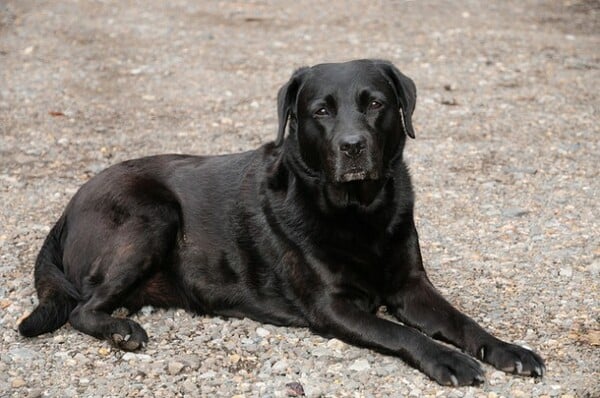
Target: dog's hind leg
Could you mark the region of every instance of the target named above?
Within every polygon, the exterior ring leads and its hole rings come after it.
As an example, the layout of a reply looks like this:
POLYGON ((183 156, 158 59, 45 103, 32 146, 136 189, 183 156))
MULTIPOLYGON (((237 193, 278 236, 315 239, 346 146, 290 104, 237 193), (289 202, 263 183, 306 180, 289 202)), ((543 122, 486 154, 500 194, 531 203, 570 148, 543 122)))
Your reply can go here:
POLYGON ((133 320, 112 317, 111 313, 117 308, 124 306, 127 301, 145 302, 143 297, 130 297, 136 294, 144 294, 144 284, 154 276, 164 267, 168 266, 169 255, 173 248, 177 233, 172 224, 156 225, 161 222, 152 216, 151 220, 138 218, 121 225, 115 233, 104 246, 100 256, 93 263, 88 274, 83 281, 83 299, 70 315, 69 320, 73 328, 95 337, 107 339, 120 348, 126 350, 135 350, 143 346, 149 340, 145 330, 133 320))

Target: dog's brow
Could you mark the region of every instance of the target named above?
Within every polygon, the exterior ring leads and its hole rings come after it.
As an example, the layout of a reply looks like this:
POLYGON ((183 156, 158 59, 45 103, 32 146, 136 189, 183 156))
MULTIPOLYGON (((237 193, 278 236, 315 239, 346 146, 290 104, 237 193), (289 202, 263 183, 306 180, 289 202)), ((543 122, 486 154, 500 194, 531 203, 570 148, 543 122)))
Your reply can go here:
POLYGON ((382 92, 369 87, 364 88, 359 90, 356 98, 357 102, 361 103, 365 102, 369 100, 376 100, 382 102, 388 102, 388 97, 382 92))
POLYGON ((334 95, 330 94, 325 94, 327 95, 319 96, 314 96, 316 97, 310 99, 308 106, 311 110, 316 108, 325 106, 334 108, 337 104, 337 102, 334 95))

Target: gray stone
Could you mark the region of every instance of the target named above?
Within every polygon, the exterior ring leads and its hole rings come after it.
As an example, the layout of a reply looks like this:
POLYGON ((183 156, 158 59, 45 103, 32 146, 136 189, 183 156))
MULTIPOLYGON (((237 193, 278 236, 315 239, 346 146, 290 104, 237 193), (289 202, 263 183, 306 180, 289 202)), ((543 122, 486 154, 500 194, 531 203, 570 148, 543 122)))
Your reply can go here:
POLYGON ((268 330, 261 327, 260 327, 256 329, 256 334, 261 337, 263 338, 268 336, 271 334, 268 330))
POLYGON ((360 372, 365 371, 371 368, 371 366, 367 360, 365 359, 356 359, 349 367, 349 369, 355 371, 360 372))
POLYGON ((15 362, 29 362, 34 360, 39 357, 39 353, 31 349, 25 348, 14 348, 9 351, 9 355, 11 359, 15 362))
POLYGON ((167 370, 170 375, 175 375, 181 372, 185 365, 183 363, 176 361, 170 361, 167 366, 167 370))

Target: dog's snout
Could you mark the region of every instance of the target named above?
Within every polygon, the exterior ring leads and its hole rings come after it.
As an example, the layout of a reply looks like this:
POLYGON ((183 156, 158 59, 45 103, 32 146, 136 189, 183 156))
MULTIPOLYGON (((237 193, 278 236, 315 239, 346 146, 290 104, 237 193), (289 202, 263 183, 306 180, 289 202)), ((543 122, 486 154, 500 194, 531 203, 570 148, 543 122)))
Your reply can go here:
POLYGON ((350 157, 356 157, 362 153, 366 148, 366 138, 361 135, 349 135, 342 138, 339 143, 339 148, 341 152, 350 157))

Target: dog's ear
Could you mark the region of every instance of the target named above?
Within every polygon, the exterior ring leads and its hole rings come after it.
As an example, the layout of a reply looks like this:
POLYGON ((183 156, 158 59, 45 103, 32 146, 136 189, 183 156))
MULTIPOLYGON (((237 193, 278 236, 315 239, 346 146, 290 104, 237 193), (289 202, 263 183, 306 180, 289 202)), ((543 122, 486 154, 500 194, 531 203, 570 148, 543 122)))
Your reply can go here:
POLYGON ((304 75, 309 68, 306 66, 295 71, 289 81, 280 88, 277 98, 278 114, 278 134, 275 143, 276 147, 283 144, 288 118, 289 118, 296 100, 297 94, 304 75))
POLYGON ((387 61, 376 60, 375 63, 383 72, 394 89, 400 105, 400 113, 402 126, 406 134, 411 138, 415 138, 415 134, 412 122, 412 115, 414 111, 416 103, 416 87, 412 79, 403 74, 391 63, 387 61))

